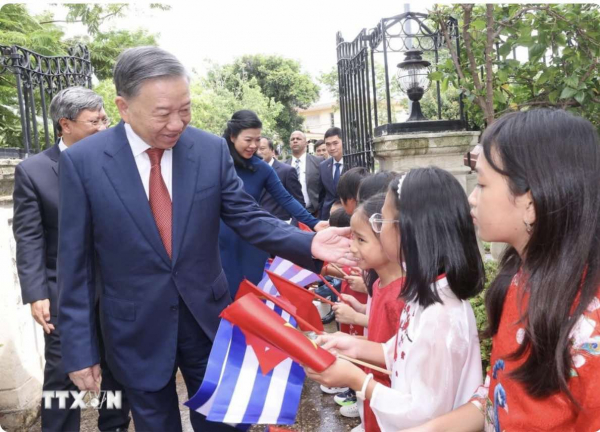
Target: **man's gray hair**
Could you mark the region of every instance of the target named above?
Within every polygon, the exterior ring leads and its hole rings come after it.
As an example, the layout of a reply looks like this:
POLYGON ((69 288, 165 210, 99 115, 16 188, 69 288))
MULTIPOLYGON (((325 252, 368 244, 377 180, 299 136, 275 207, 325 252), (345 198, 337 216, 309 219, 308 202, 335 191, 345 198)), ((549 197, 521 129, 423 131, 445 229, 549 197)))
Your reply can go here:
POLYGON ((56 94, 52 100, 50 106, 50 116, 57 133, 62 133, 62 128, 59 122, 60 119, 64 118, 72 120, 76 120, 80 113, 84 110, 99 111, 103 106, 103 98, 88 88, 80 87, 69 87, 56 94))
POLYGON ((138 93, 141 85, 144 81, 157 78, 176 77, 183 77, 189 80, 189 75, 180 61, 172 54, 160 48, 152 46, 129 48, 121 53, 117 60, 113 72, 113 78, 117 95, 124 97, 135 97, 138 93))

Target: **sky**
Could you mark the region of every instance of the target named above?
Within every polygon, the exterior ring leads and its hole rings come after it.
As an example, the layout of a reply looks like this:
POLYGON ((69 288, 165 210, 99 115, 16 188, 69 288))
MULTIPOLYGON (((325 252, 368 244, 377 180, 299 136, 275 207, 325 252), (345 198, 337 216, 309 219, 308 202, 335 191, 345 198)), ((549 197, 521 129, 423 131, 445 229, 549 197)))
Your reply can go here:
MULTIPOLYGON (((103 26, 101 30, 144 28, 153 33, 159 33, 159 46, 175 54, 189 70, 195 69, 201 73, 206 70, 206 59, 221 64, 230 62, 235 58, 245 54, 277 54, 300 61, 303 69, 315 78, 322 72, 329 72, 336 64, 336 35, 339 30, 346 41, 352 41, 362 28, 369 29, 376 26, 380 19, 394 16, 404 12, 404 5, 401 1, 379 0, 311 0, 293 1, 255 0, 251 1, 233 0, 217 0, 217 1, 163 3, 172 6, 170 11, 152 10, 141 4, 132 4, 126 17, 112 20, 103 26)), ((68 37, 86 33, 83 25, 69 24, 64 26, 68 37)), ((424 12, 434 3, 414 2, 409 6, 412 11, 424 12)), ((49 7, 49 3, 36 2, 29 5, 30 10, 35 13, 49 7)), ((64 8, 51 7, 55 12, 57 19, 64 18, 64 8)), ((320 102, 331 98, 324 91, 320 102)))

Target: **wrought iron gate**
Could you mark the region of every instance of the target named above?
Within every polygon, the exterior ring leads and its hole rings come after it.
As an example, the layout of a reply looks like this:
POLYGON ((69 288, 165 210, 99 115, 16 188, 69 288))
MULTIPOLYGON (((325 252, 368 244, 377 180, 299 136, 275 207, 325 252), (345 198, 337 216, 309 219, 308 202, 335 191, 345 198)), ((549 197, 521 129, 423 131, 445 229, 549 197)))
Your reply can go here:
POLYGON ((0 149, 0 155, 11 157, 26 157, 32 153, 36 153, 52 145, 56 135, 53 124, 51 135, 49 123, 49 104, 56 93, 65 88, 73 86, 82 86, 91 88, 93 68, 91 64, 90 53, 87 47, 83 45, 77 45, 69 49, 67 56, 45 56, 18 46, 6 46, 0 45, 0 74, 11 73, 14 77, 17 95, 18 113, 21 122, 22 142, 22 149, 0 149), (40 145, 40 135, 43 142, 40 145), (40 122, 42 126, 40 131, 40 122))

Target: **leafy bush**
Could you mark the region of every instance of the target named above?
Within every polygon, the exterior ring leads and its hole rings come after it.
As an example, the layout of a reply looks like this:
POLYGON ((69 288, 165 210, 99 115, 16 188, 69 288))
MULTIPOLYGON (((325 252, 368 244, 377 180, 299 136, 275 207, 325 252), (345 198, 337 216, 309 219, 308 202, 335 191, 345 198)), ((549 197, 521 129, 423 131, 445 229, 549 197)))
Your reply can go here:
MULTIPOLYGON (((487 317, 484 298, 488 288, 491 283, 495 278, 498 272, 498 262, 491 260, 489 260, 484 263, 486 278, 485 289, 477 296, 471 299, 470 301, 475 314, 478 330, 481 331, 485 329, 487 325, 487 317)), ((486 372, 489 367, 492 344, 491 339, 481 339, 480 342, 481 355, 484 373, 486 372)))

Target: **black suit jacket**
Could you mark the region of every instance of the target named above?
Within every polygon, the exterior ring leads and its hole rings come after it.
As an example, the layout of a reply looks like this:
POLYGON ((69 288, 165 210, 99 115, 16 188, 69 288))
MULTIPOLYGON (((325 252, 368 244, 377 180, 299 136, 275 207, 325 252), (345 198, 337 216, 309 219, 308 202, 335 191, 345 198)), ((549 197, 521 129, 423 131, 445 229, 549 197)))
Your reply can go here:
MULTIPOLYGON (((331 157, 320 163, 319 167, 321 180, 323 185, 324 192, 324 196, 323 196, 320 214, 320 219, 325 220, 329 220, 330 210, 334 202, 339 198, 333 180, 333 169, 334 159, 331 157)), ((343 165, 340 174, 340 178, 343 173, 343 165)))
MULTIPOLYGON (((323 193, 323 186, 320 177, 319 164, 325 159, 306 153, 306 171, 305 175, 309 200, 306 204, 306 209, 312 214, 320 210, 320 198, 323 193)), ((293 166, 292 161, 292 156, 286 160, 286 164, 293 166)))
MULTIPOLYGON (((295 199, 304 207, 306 207, 303 196, 301 187, 296 170, 291 166, 282 163, 275 159, 272 166, 284 187, 290 194, 295 199)), ((267 212, 280 219, 287 220, 291 219, 292 217, 284 208, 280 206, 274 198, 265 190, 261 195, 259 203, 267 212)))
POLYGON ((21 162, 16 168, 15 173, 13 230, 17 246, 16 259, 22 294, 23 304, 45 299, 50 299, 51 315, 57 316, 58 294, 56 271, 58 236, 58 212, 59 196, 58 163, 60 151, 58 144, 21 162))

